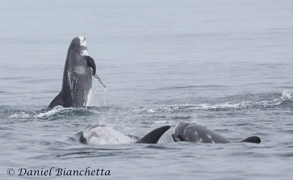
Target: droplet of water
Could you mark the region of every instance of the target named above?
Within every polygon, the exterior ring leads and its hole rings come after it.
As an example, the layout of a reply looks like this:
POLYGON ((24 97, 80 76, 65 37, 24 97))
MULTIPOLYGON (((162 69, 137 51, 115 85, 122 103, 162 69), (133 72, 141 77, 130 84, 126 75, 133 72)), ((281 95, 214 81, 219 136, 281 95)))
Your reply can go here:
POLYGON ((107 105, 106 101, 107 97, 107 93, 108 89, 106 88, 104 88, 104 98, 103 96, 104 104, 105 108, 107 105))

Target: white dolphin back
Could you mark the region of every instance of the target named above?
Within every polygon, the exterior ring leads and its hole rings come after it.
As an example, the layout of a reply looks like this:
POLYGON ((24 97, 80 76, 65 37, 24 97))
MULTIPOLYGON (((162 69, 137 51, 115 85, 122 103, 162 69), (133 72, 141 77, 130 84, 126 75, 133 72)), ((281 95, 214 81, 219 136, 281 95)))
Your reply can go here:
POLYGON ((102 125, 87 125, 84 130, 83 132, 83 136, 88 144, 91 145, 99 145, 118 144, 126 144, 135 143, 136 141, 125 135, 117 131, 110 127, 102 125))

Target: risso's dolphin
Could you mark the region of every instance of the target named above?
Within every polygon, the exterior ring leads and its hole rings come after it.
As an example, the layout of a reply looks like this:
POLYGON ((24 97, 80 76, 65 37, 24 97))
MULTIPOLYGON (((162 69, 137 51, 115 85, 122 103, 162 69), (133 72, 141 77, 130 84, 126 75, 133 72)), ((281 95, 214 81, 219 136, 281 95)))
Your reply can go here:
MULTIPOLYGON (((175 128, 175 133, 174 131, 173 137, 174 141, 186 141, 190 142, 209 143, 233 143, 230 140, 222 136, 216 132, 209 129, 203 126, 193 123, 180 122, 175 128)), ((252 136, 245 139, 240 142, 260 143, 261 139, 260 138, 256 136, 252 136)))
POLYGON ((50 104, 48 108, 52 108, 56 106, 71 107, 85 107, 90 105, 92 100, 93 93, 92 86, 92 76, 95 76, 102 84, 105 88, 105 85, 101 82, 100 78, 96 74, 96 68, 95 61, 88 54, 86 38, 82 36, 73 39, 69 47, 65 64, 63 76, 63 82, 61 91, 53 100, 50 104))
POLYGON ((132 138, 121 133, 117 131, 112 128, 105 125, 95 124, 97 125, 87 125, 84 129, 84 130, 78 133, 79 141, 85 144, 94 145, 99 145, 120 144, 141 143, 152 144, 156 144, 160 138, 170 127, 171 126, 164 126, 156 129, 152 131, 146 135, 142 138, 138 139, 136 138, 132 138))

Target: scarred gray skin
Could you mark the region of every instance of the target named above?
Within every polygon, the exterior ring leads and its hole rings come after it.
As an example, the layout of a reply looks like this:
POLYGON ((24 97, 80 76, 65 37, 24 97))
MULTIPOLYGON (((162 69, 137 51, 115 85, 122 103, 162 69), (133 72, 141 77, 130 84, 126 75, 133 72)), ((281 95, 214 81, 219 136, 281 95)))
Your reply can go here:
POLYGON ((231 141, 215 132, 210 130, 203 126, 197 124, 181 122, 176 126, 174 136, 175 137, 180 141, 198 142, 207 143, 231 143, 231 141))
POLYGON ((84 107, 89 106, 91 102, 92 92, 92 76, 95 74, 96 68, 94 60, 88 55, 86 39, 81 36, 73 39, 68 49, 68 51, 64 69, 63 78, 62 90, 61 91, 50 104, 48 108, 52 108, 56 106, 71 107, 84 107))
MULTIPOLYGON (((222 136, 216 132, 209 129, 203 126, 193 123, 180 122, 176 127, 173 136, 174 141, 185 141, 190 142, 209 143, 214 143, 212 144, 219 143, 232 143, 232 141, 222 136)), ((241 141, 241 142, 260 143, 261 141, 260 137, 255 136, 251 136, 241 141)))

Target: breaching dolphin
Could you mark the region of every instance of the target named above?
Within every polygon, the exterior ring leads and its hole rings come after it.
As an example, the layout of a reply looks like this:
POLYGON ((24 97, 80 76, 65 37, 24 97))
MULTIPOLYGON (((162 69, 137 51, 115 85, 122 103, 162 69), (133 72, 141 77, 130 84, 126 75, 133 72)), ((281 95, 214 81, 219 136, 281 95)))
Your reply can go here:
MULTIPOLYGON (((232 141, 222 136, 216 132, 209 129, 203 126, 193 123, 180 122, 175 128, 175 133, 174 131, 173 137, 174 141, 186 141, 191 142, 210 143, 231 143, 232 141)), ((260 143, 261 139, 260 138, 256 136, 252 136, 245 139, 240 142, 260 143)))
POLYGON ((65 64, 63 76, 63 82, 61 91, 53 100, 50 104, 48 108, 52 108, 59 105, 65 107, 85 107, 90 105, 92 100, 93 93, 92 86, 92 76, 95 76, 105 88, 105 85, 101 82, 100 78, 96 74, 96 68, 95 61, 88 54, 86 38, 82 36, 73 39, 69 47, 65 64))

